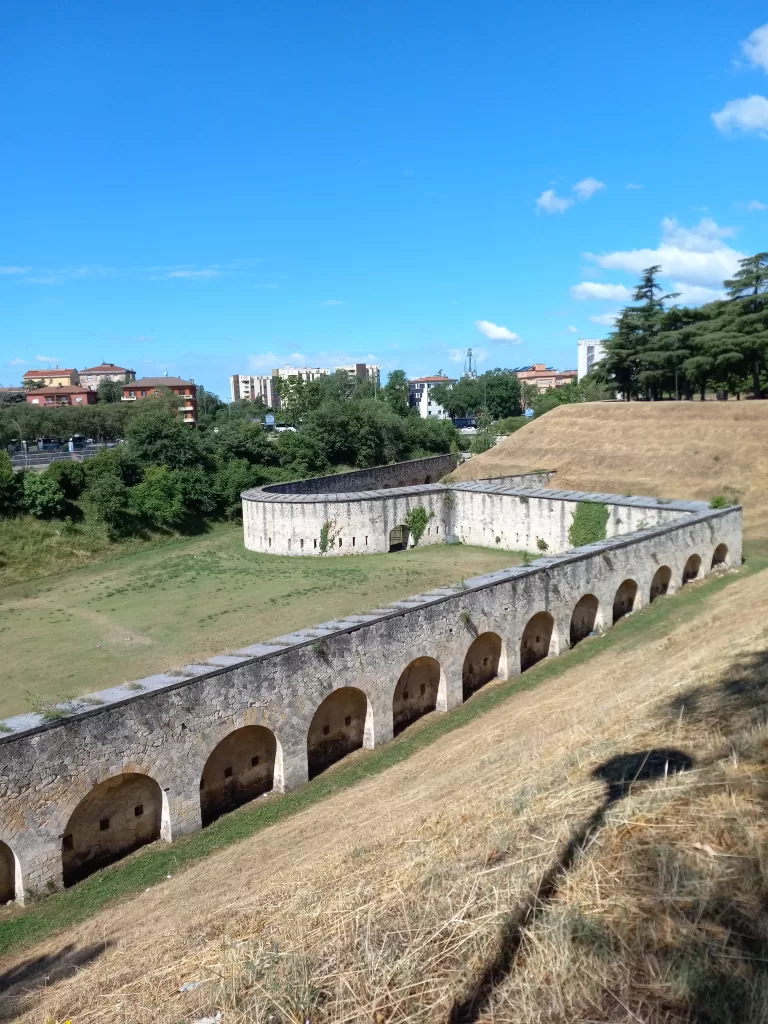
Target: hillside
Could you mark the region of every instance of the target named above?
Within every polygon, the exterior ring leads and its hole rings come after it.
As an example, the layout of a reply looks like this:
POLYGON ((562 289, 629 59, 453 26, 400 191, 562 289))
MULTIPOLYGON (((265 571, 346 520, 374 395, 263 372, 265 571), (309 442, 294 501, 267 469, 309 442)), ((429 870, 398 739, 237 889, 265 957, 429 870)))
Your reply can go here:
POLYGON ((658 603, 591 644, 591 658, 577 652, 546 667, 546 682, 531 690, 518 688, 480 717, 388 769, 182 871, 170 865, 165 882, 0 962, 0 1020, 74 1021, 78 1024, 171 1024, 208 1019, 232 1024, 485 1022, 642 1021, 646 1024, 758 1024, 766 1019, 768 935, 761 916, 764 894, 766 727, 761 723, 768 690, 765 659, 768 594, 763 573, 692 586, 681 597, 658 603))
POLYGON ((561 406, 510 436, 485 454, 472 458, 454 473, 458 480, 485 478, 544 468, 558 471, 552 487, 675 498, 709 499, 727 489, 735 490, 744 506, 746 536, 768 536, 768 402, 598 403, 561 406))

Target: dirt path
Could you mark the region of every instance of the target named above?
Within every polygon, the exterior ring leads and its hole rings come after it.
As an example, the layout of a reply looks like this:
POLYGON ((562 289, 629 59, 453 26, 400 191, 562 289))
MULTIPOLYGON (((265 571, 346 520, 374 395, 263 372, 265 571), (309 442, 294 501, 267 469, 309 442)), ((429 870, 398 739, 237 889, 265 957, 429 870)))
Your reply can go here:
MULTIPOLYGON (((334 901, 342 884, 393 885, 404 863, 421 857, 421 872, 495 848, 516 817, 509 807, 549 779, 562 819, 592 801, 600 789, 584 775, 583 762, 626 741, 647 726, 648 709, 679 688, 690 686, 731 662, 738 653, 766 646, 768 591, 765 573, 735 582, 700 604, 692 621, 668 620, 668 635, 604 653, 529 692, 521 692, 492 711, 379 776, 348 790, 208 859, 171 880, 1 964, 0 975, 41 957, 60 958, 68 950, 92 950, 101 954, 78 972, 28 997, 24 1022, 73 1019, 73 1024, 191 1021, 177 989, 191 977, 199 977, 225 937, 252 935, 280 926, 282 905, 313 904, 315 917, 326 900, 334 901)), ((548 858, 563 834, 556 829, 528 840, 539 842, 537 856, 548 858)), ((21 997, 23 981, 9 996, 21 997)), ((225 1015, 225 1022, 246 1018, 225 1015)))

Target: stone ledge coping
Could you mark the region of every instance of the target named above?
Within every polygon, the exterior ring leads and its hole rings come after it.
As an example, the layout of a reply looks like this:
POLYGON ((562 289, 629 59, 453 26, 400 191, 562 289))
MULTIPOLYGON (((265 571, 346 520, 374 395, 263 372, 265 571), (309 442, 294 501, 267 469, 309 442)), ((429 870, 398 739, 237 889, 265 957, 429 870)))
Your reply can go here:
MULTIPOLYGON (((717 519, 735 511, 742 511, 741 505, 722 509, 710 509, 704 502, 669 502, 661 505, 689 511, 693 514, 681 520, 644 528, 622 536, 600 541, 560 554, 538 558, 527 566, 514 566, 478 576, 455 585, 443 586, 425 594, 399 600, 370 612, 350 615, 239 649, 232 653, 216 655, 201 664, 193 664, 122 684, 51 706, 48 715, 29 711, 0 721, 0 745, 65 725, 75 719, 86 718, 137 701, 148 695, 181 688, 198 679, 216 677, 234 668, 257 663, 279 655, 290 649, 299 649, 329 638, 354 632, 366 626, 448 601, 463 594, 475 593, 514 579, 533 575, 552 566, 579 562, 599 553, 627 547, 639 541, 669 533, 695 522, 717 519)), ((583 495, 580 500, 601 500, 602 495, 583 495)), ((625 504, 647 499, 620 499, 625 504)))

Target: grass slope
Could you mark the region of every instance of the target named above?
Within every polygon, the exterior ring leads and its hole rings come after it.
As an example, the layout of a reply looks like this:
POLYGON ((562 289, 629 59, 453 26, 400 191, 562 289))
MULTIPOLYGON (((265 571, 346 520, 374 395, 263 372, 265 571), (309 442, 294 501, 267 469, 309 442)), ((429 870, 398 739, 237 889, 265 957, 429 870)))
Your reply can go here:
POLYGON ((757 537, 768 536, 768 402, 719 402, 641 403, 591 403, 561 406, 529 424, 482 455, 474 457, 455 471, 455 478, 465 480, 547 468, 558 472, 551 486, 559 488, 706 500, 730 487, 737 492, 744 506, 746 536, 757 537))
POLYGON ((618 656, 664 639, 672 627, 679 629, 702 613, 702 608, 724 589, 765 568, 768 560, 760 551, 742 571, 725 574, 686 588, 672 600, 659 601, 623 621, 598 640, 586 641, 561 658, 543 661, 522 677, 485 687, 465 704, 446 715, 432 715, 384 747, 355 754, 294 793, 262 799, 223 818, 202 831, 170 845, 157 844, 67 890, 26 909, 0 910, 0 952, 6 953, 78 923, 117 900, 138 893, 207 856, 288 819, 326 799, 408 759, 440 739, 517 696, 611 652, 618 656))
POLYGON ((400 553, 325 559, 273 556, 249 552, 243 547, 241 526, 218 527, 206 536, 129 550, 96 565, 0 589, 0 656, 4 665, 0 717, 182 665, 300 628, 371 608, 387 602, 519 562, 510 552, 460 546, 429 546, 400 553))

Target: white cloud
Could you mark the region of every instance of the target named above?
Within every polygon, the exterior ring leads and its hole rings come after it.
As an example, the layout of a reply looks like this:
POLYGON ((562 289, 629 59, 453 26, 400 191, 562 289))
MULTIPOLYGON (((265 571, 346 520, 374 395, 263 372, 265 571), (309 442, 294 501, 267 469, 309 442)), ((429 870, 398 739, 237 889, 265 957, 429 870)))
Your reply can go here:
POLYGON ((59 365, 59 359, 56 357, 51 357, 44 355, 36 355, 35 358, 37 362, 59 365))
POLYGON ((514 332, 510 331, 507 327, 484 320, 478 320, 474 322, 477 330, 486 337, 493 341, 511 343, 520 343, 522 339, 514 332))
POLYGON ((725 298, 726 294, 722 289, 714 288, 682 282, 674 282, 671 288, 671 292, 678 293, 678 297, 673 301, 677 304, 682 305, 697 305, 725 298))
POLYGON ((23 275, 29 273, 31 269, 30 267, 14 266, 5 266, 0 268, 0 276, 11 275, 23 275))
POLYGON ((627 182, 625 185, 625 190, 641 190, 645 187, 643 185, 631 182, 627 182))
POLYGON ((336 299, 326 299, 328 300, 323 300, 321 304, 324 306, 339 306, 344 305, 344 300, 336 299))
POLYGON ((604 183, 592 177, 588 177, 581 180, 574 185, 572 190, 575 192, 580 200, 588 200, 598 191, 606 187, 604 183))
POLYGON ((554 190, 550 189, 545 191, 537 198, 536 203, 537 208, 544 211, 549 214, 562 213, 574 204, 575 200, 558 196, 554 190))
POLYGON ((754 30, 746 40, 742 42, 742 50, 752 66, 759 67, 768 72, 768 23, 754 30))
POLYGON ((631 299, 632 293, 626 286, 619 284, 609 284, 585 281, 571 287, 571 296, 577 300, 595 300, 627 301, 631 299))
POLYGON ((27 361, 21 358, 15 358, 8 361, 8 365, 15 366, 19 366, 26 365, 27 361))
POLYGON ((619 315, 619 311, 616 312, 593 315, 589 317, 590 321, 597 324, 610 327, 613 327, 615 321, 619 315))
POLYGON ((756 94, 747 98, 732 100, 727 102, 721 111, 711 114, 711 118, 719 131, 725 134, 732 131, 755 132, 761 135, 768 134, 768 98, 756 94))
POLYGON ((735 232, 730 228, 720 228, 712 218, 703 218, 696 227, 690 229, 682 227, 673 218, 665 218, 662 222, 662 242, 656 249, 647 248, 586 255, 604 269, 620 270, 637 275, 650 265, 660 265, 664 275, 689 285, 693 284, 714 287, 718 287, 738 270, 738 260, 744 257, 742 253, 726 245, 723 239, 732 236, 735 232))
POLYGON ((756 212, 768 210, 768 205, 764 203, 757 200, 752 200, 747 203, 746 206, 747 211, 756 212))
POLYGON ((220 270, 209 268, 207 269, 194 270, 192 269, 183 269, 170 271, 166 277, 173 278, 198 279, 204 279, 218 277, 220 274, 220 270))
POLYGON ((573 325, 568 325, 567 329, 567 333, 571 334, 575 334, 579 333, 578 328, 573 325))

